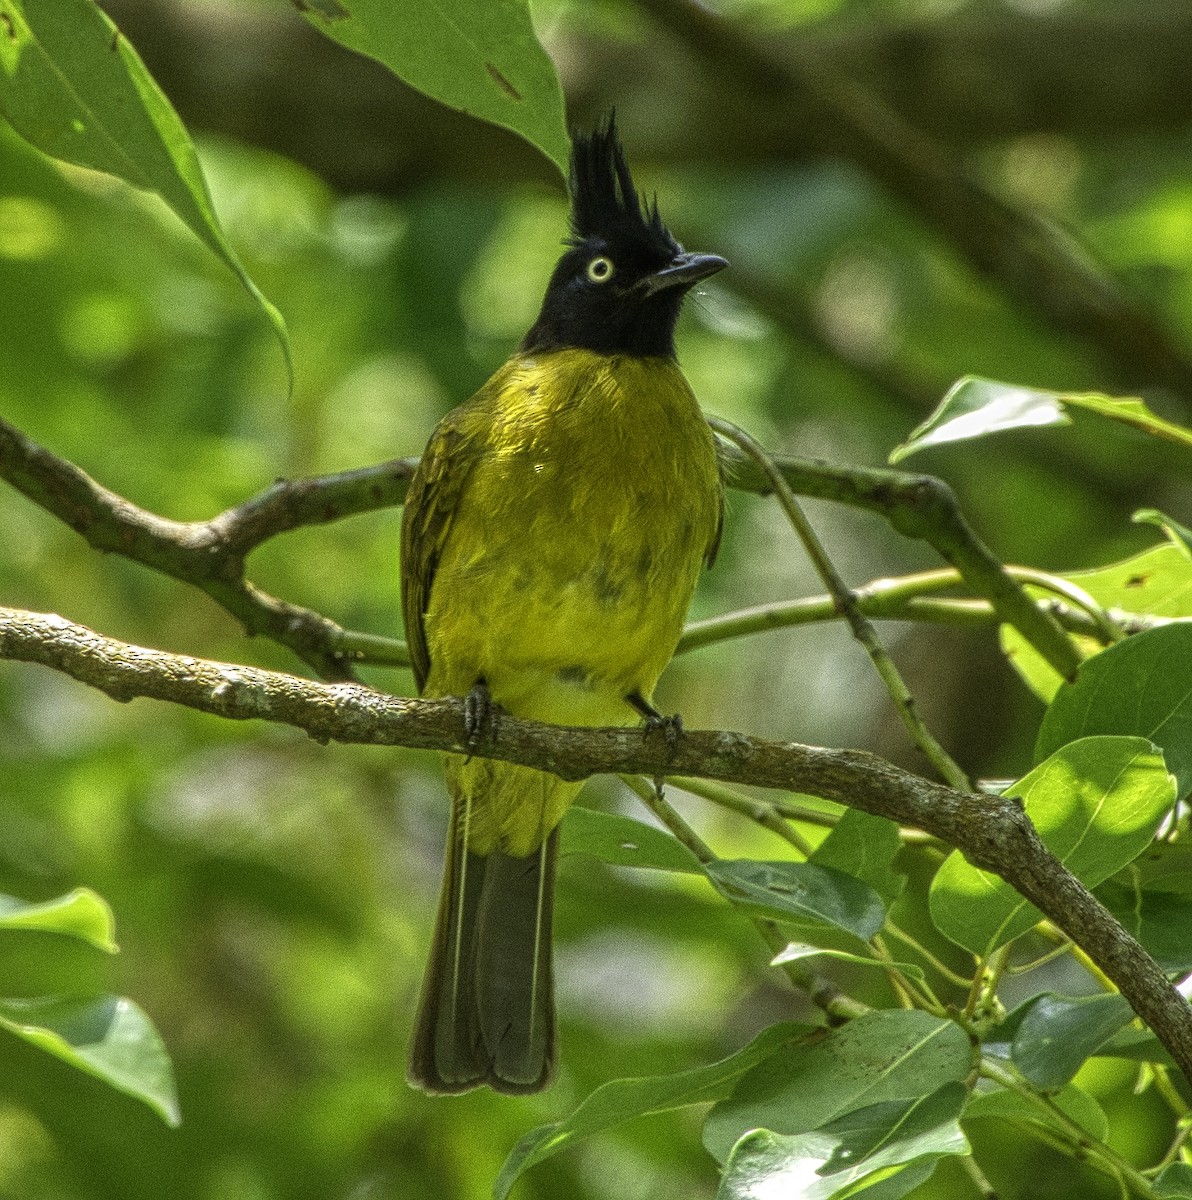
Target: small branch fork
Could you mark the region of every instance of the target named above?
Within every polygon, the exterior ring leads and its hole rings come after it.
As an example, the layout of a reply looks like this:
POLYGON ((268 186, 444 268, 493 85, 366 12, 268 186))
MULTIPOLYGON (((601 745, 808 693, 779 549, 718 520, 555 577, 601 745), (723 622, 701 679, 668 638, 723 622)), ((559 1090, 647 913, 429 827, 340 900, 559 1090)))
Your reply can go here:
POLYGON ((250 636, 266 636, 291 650, 304 664, 326 679, 352 678, 348 657, 341 648, 344 632, 339 625, 319 614, 271 596, 244 578, 247 554, 276 534, 401 502, 416 463, 404 460, 312 480, 278 481, 267 490, 206 522, 178 522, 150 513, 96 482, 78 467, 54 455, 0 419, 0 478, 80 534, 94 549, 117 554, 204 591, 236 618, 250 636))
MULTIPOLYGON (((573 780, 599 773, 644 775, 648 778, 682 775, 816 795, 922 829, 962 851, 971 862, 1002 877, 1070 937, 1113 982, 1160 1039, 1187 1077, 1192 1080, 1192 1010, 1149 956, 1098 901, 1043 845, 1020 805, 1011 800, 957 790, 924 780, 865 752, 832 750, 754 738, 728 731, 686 731, 672 748, 633 729, 570 729, 504 717, 499 742, 480 741, 466 752, 540 768, 573 780)), ((108 638, 57 616, 0 608, 0 658, 38 663, 68 675, 121 701, 148 696, 230 719, 260 719, 291 725, 319 740, 464 752, 463 701, 404 699, 350 683, 320 683, 266 670, 224 664, 138 647, 108 638)))
MULTIPOLYGON (((279 480, 265 491, 205 522, 176 522, 141 509, 0 419, 0 478, 78 533, 95 549, 116 554, 202 590, 235 617, 250 636, 265 636, 286 647, 323 679, 351 679, 355 660, 405 664, 404 647, 393 640, 346 630, 320 614, 266 594, 245 577, 245 562, 252 550, 279 533, 401 504, 418 462, 402 458, 362 469, 297 480, 279 480)), ((967 525, 948 486, 935 478, 891 470, 838 467, 812 460, 780 457, 771 460, 793 492, 878 512, 903 534, 928 541, 1002 622, 1014 626, 1063 677, 1072 678, 1079 663, 1078 652, 1052 611, 1036 603, 967 525)), ((729 485, 742 490, 768 495, 774 485, 763 469, 733 445, 723 453, 729 485)))
POLYGON ((949 785, 963 791, 972 791, 966 775, 931 732, 918 714, 912 695, 869 620, 860 610, 853 592, 842 579, 801 509, 793 493, 777 467, 758 443, 745 431, 719 418, 709 418, 709 423, 716 433, 734 443, 764 471, 783 509, 817 571, 858 642, 863 646, 887 689, 898 713, 913 740, 949 785))

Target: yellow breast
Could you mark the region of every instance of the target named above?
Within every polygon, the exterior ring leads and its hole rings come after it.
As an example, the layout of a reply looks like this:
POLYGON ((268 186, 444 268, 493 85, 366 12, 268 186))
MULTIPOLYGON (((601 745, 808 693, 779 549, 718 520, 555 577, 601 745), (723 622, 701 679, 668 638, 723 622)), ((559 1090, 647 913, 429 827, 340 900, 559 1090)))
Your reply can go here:
POLYGON ((496 701, 515 715, 561 723, 622 723, 635 719, 622 698, 635 690, 647 698, 674 649, 700 568, 716 537, 720 511, 720 485, 711 433, 675 362, 567 350, 512 359, 455 418, 464 452, 474 457, 442 548, 424 620, 430 663, 426 694, 464 694, 483 677, 496 701))

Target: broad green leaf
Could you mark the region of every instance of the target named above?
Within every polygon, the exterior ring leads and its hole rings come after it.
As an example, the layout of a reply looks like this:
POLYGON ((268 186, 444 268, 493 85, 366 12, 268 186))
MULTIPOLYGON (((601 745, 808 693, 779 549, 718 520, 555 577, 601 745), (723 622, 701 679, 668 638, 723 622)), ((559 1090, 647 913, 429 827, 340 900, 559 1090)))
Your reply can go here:
POLYGON ((1075 682, 1061 686, 1043 718, 1036 744, 1036 762, 1041 760, 1065 744, 1093 734, 1132 735, 1148 739, 1163 751, 1168 769, 1176 776, 1179 797, 1192 790, 1192 623, 1174 623, 1140 633, 1114 645, 1082 664, 1075 682))
POLYGON ((921 982, 925 981, 925 975, 921 967, 911 963, 888 961, 835 949, 827 949, 802 943, 791 942, 772 958, 771 965, 777 966, 787 962, 793 962, 815 957, 824 957, 854 965, 884 970, 895 969, 921 982))
POLYGON ((1069 997, 1046 993, 1036 998, 1026 1012, 1013 1039, 1011 1057, 1024 1076, 1038 1088, 1051 1092, 1069 1083, 1086 1061, 1114 1034, 1132 1019, 1133 1013, 1124 996, 1115 994, 1069 997))
POLYGON ((1137 1062, 1159 1063, 1171 1067, 1175 1066, 1174 1061, 1167 1050, 1153 1033, 1148 1029, 1126 1027, 1110 1038, 1099 1048, 1097 1057, 1117 1058, 1137 1062))
MULTIPOLYGON (((1063 677, 1021 634, 1015 627, 1004 624, 999 627, 999 640, 1002 652, 1024 682, 1045 704, 1049 704, 1064 681, 1063 677)), ((1097 653, 1099 645, 1090 645, 1085 648, 1088 654, 1097 653)), ((1038 599, 1038 589, 1028 589, 1028 593, 1038 599)), ((1076 639, 1081 643, 1085 639, 1076 639)))
MULTIPOLYGON (((1153 548, 1131 558, 1102 568, 1068 573, 1062 576, 1080 587, 1111 612, 1168 618, 1192 617, 1192 561, 1182 546, 1173 542, 1153 548)), ((1002 647, 1012 664, 1032 690, 1049 704, 1064 681, 1012 627, 1003 626, 1001 630, 1002 647)), ((1086 654, 1093 655, 1102 650, 1102 646, 1090 638, 1077 638, 1086 654)), ((1036 598, 1043 595, 1040 590, 1027 587, 1036 598)))
POLYGON ((1058 397, 1064 404, 1083 409, 1125 424, 1151 435, 1192 447, 1192 430, 1166 420, 1151 411, 1141 399, 1129 397, 1125 398, 1110 397, 1100 394, 1077 394, 1061 393, 1058 397))
POLYGON ((274 327, 290 369, 290 347, 283 317, 252 282, 227 240, 218 221, 194 147, 183 124, 130 43, 92 0, 0 0, 0 108, 0 112, 23 138, 52 158, 113 175, 140 189, 155 193, 234 273, 274 327))
POLYGON ((1165 1200, 1192 1200, 1192 1165, 1182 1162, 1176 1162, 1168 1165, 1156 1178, 1153 1185, 1153 1194, 1165 1200))
POLYGON ((80 888, 53 900, 37 903, 29 903, 0 893, 0 930, 24 930, 60 934, 80 939, 105 952, 115 953, 118 949, 114 939, 114 922, 110 908, 101 897, 89 889, 80 888))
MULTIPOLYGON (((1163 758, 1147 740, 1135 737, 1093 737, 1067 744, 1005 792, 1008 797, 1020 797, 1044 844, 1087 886, 1094 887, 1137 857, 1148 846, 1161 819, 1174 804, 1174 789, 1163 758)), ((937 872, 929 893, 930 915, 945 936, 978 955, 986 955, 1030 929, 1041 919, 1041 913, 999 877, 970 865, 958 851, 952 852, 937 872)))
POLYGON ((738 860, 707 863, 705 869, 714 886, 731 902, 772 919, 805 928, 836 929, 866 941, 881 929, 885 918, 885 907, 880 896, 867 884, 843 872, 809 863, 738 860))
POLYGON ((939 1155, 930 1155, 903 1165, 877 1170, 868 1177, 838 1193, 839 1200, 850 1200, 854 1197, 864 1200, 900 1200, 929 1179, 935 1170, 939 1159, 939 1155))
POLYGON ((974 1049, 967 1034, 955 1023, 923 1012, 899 1009, 867 1013, 814 1042, 769 1057, 740 1078, 729 1097, 713 1107, 704 1126, 704 1145, 722 1163, 740 1137, 749 1130, 761 1127, 780 1134, 806 1133, 855 1110, 890 1101, 910 1101, 926 1096, 948 1081, 963 1082, 974 1062, 974 1049))
POLYGON ((726 1095, 734 1082, 757 1063, 777 1053, 790 1053, 814 1031, 811 1027, 789 1023, 769 1027, 743 1049, 717 1063, 676 1074, 616 1080, 598 1087, 566 1119, 532 1130, 519 1141, 503 1165, 493 1189, 495 1200, 504 1200, 516 1179, 532 1166, 584 1139, 643 1115, 714 1100, 726 1095))
POLYGON ((697 874, 703 874, 703 868, 696 856, 669 833, 624 816, 605 813, 579 806, 572 806, 563 818, 560 849, 562 854, 586 854, 611 864, 697 874))
POLYGON ((46 933, 33 929, 0 929, 0 997, 64 996, 93 995, 110 990, 115 972, 112 954, 87 941, 61 933, 46 933))
POLYGON ((818 866, 830 867, 862 880, 875 890, 888 905, 897 899, 906 883, 906 877, 893 870, 891 865, 902 847, 897 824, 887 818, 871 814, 858 809, 848 809, 813 853, 809 861, 818 866))
MULTIPOLYGON (((1064 1125, 1046 1106, 1034 1104, 1018 1093, 994 1085, 987 1090, 976 1092, 970 1097, 962 1118, 996 1118, 1006 1120, 1028 1128, 1037 1127, 1067 1132, 1064 1125)), ((1069 1084, 1054 1095, 1049 1097, 1050 1102, 1064 1114, 1075 1121, 1093 1137, 1101 1141, 1108 1135, 1109 1121, 1103 1109, 1094 1097, 1073 1084, 1069 1084)))
POLYGON ((81 999, 0 999, 0 1029, 22 1039, 151 1106, 168 1124, 177 1125, 180 1117, 170 1061, 158 1033, 144 1013, 132 1001, 111 995, 81 999))
POLYGON ((358 52, 379 61, 407 83, 449 107, 515 131, 550 158, 566 175, 570 149, 561 88, 554 66, 534 33, 527 0, 295 0, 295 6, 325 35, 358 52))
POLYGON ((1185 557, 1192 561, 1192 531, 1172 518, 1156 509, 1140 509, 1132 514, 1132 522, 1139 524, 1154 524, 1165 532, 1170 542, 1184 553, 1185 557))
MULTIPOLYGON (((1163 841, 1156 844, 1129 866, 1128 876, 1138 887, 1146 891, 1192 898, 1192 843, 1163 841)), ((1127 881, 1124 873, 1121 881, 1127 881)))
POLYGON ((1063 575, 1087 592, 1106 609, 1173 618, 1192 617, 1192 563, 1181 547, 1166 542, 1119 562, 1091 570, 1071 572, 1063 575))
POLYGON ((1095 895, 1156 961, 1166 974, 1181 974, 1192 968, 1192 897, 1132 884, 1120 877, 1105 882, 1096 889, 1095 895))
POLYGON ((971 376, 963 378, 951 387, 936 410, 890 455, 890 462, 896 462, 925 447, 975 438, 1010 429, 1070 424, 1067 408, 1079 408, 1127 424, 1144 432, 1192 447, 1192 432, 1158 417, 1138 398, 1116 398, 1094 393, 1058 393, 971 376))
POLYGON ((1005 430, 1033 426, 1061 425, 1070 423, 1057 394, 970 376, 961 379, 951 387, 935 410, 889 455, 889 462, 895 463, 926 447, 954 441, 970 439, 1005 430))
POLYGON ((880 1103, 849 1113, 819 1129, 795 1135, 781 1135, 762 1128, 745 1134, 731 1151, 717 1195, 718 1200, 752 1200, 772 1196, 792 1200, 824 1200, 856 1194, 870 1196, 870 1189, 859 1186, 867 1179, 879 1175, 882 1196, 895 1200, 919 1184, 926 1176, 919 1171, 900 1180, 902 1167, 947 1155, 968 1154, 971 1150, 958 1122, 967 1092, 964 1085, 955 1082, 946 1084, 930 1094, 911 1100, 880 1103))

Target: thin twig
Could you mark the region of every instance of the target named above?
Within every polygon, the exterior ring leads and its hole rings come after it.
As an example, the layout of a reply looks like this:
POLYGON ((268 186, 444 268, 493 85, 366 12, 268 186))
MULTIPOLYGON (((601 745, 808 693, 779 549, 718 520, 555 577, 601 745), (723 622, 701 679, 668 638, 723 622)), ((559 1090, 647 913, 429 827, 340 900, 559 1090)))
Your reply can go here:
MULTIPOLYGON (((882 468, 846 467, 793 456, 781 456, 771 460, 796 495, 828 500, 881 514, 900 534, 927 542, 958 571, 973 592, 989 601, 1003 623, 1013 626, 1062 677, 1073 678, 1083 656, 1046 606, 1038 605, 989 550, 966 521, 951 487, 935 477, 882 468)), ((733 444, 724 444, 722 457, 729 486, 766 495, 775 490, 767 471, 733 444)))
POLYGON ((959 790, 972 790, 968 778, 930 731, 917 712, 913 697, 871 623, 860 610, 850 588, 845 584, 801 509, 792 491, 760 444, 741 428, 719 418, 709 418, 709 423, 716 432, 738 445, 769 477, 777 498, 821 578, 847 621, 856 639, 865 649, 887 689, 898 713, 913 740, 948 783, 959 790))
POLYGON ((882 936, 878 934, 869 941, 878 959, 886 965, 886 975, 892 986, 910 1001, 910 1007, 918 1008, 940 1017, 947 1017, 948 1011, 925 979, 919 983, 907 976, 901 969, 886 946, 882 936))
POLYGON ((1049 951, 1026 963, 1006 966, 1003 973, 1010 976, 1015 976, 1029 973, 1072 951, 1072 941, 1057 930, 1056 932, 1060 939, 1059 943, 1049 951))
MULTIPOLYGON (((963 582, 956 569, 941 569, 875 580, 852 590, 859 609, 870 619, 916 621, 961 626, 996 627, 1003 619, 987 600, 943 597, 933 594, 963 582)), ((676 653, 682 653, 724 641, 770 630, 836 620, 841 616, 835 600, 827 594, 768 603, 691 622, 685 628, 676 653)), ((1072 604, 1040 601, 1065 630, 1110 644, 1124 636, 1171 622, 1172 618, 1107 609, 1065 578, 1027 568, 1008 565, 1004 568, 1011 577, 1068 597, 1072 604)))
POLYGON ((1015 1093, 1045 1116, 1046 1123, 1068 1143, 1067 1149, 1079 1151, 1079 1156, 1128 1187, 1133 1194, 1144 1197, 1154 1197, 1150 1182, 1136 1168, 1105 1143, 1094 1137, 1063 1111, 1050 1097, 1043 1095, 1023 1080, 1013 1066, 988 1057, 981 1059, 980 1074, 1015 1093))
MULTIPOLYGON (((843 1022, 865 1014, 869 1007, 847 995, 829 978, 817 972, 805 962, 792 961, 778 964, 794 985, 808 995, 833 1021, 843 1022)), ((665 827, 705 865, 718 861, 717 857, 676 809, 666 801, 661 785, 638 776, 622 775, 622 781, 634 792, 665 827)), ((773 955, 777 955, 789 942, 775 922, 749 913, 751 920, 773 955)))
POLYGON ((815 848, 780 814, 772 802, 744 794, 712 781, 686 778, 674 778, 671 782, 676 786, 720 806, 748 817, 798 850, 804 858, 810 858, 815 848))
POLYGON ((120 555, 202 590, 236 618, 250 636, 265 636, 286 647, 325 679, 352 678, 347 657, 335 648, 345 632, 336 623, 308 609, 280 600, 262 591, 245 578, 245 557, 265 540, 292 528, 325 522, 401 499, 413 469, 407 461, 305 481, 278 481, 265 492, 204 522, 178 522, 150 513, 96 482, 79 468, 45 449, 0 419, 0 477, 77 532, 95 549, 120 555))
POLYGON ((911 935, 887 918, 884 928, 892 936, 908 946, 922 957, 938 973, 947 980, 957 986, 966 989, 970 987, 972 980, 953 970, 911 935))
POLYGON ((983 1200, 998 1200, 998 1194, 994 1186, 984 1173, 972 1154, 959 1155, 960 1164, 976 1188, 983 1200))

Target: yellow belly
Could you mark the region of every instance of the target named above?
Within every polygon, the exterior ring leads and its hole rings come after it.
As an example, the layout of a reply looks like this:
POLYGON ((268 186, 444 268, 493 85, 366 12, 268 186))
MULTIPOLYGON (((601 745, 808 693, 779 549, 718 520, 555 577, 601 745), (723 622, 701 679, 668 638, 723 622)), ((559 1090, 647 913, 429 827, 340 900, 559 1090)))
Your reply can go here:
MULTIPOLYGON (((491 403, 474 418, 485 421, 484 449, 471 468, 438 563, 424 621, 430 666, 425 695, 463 695, 484 678, 494 701, 516 716, 559 724, 630 724, 638 718, 624 698, 635 691, 648 699, 676 644, 701 565, 715 537, 719 516, 719 481, 710 432, 676 364, 664 359, 609 358, 584 351, 567 351, 512 362, 491 403)), ((477 761, 448 764, 452 790, 475 798, 469 844, 479 852, 529 853, 558 820, 577 789, 549 776, 477 761)))

